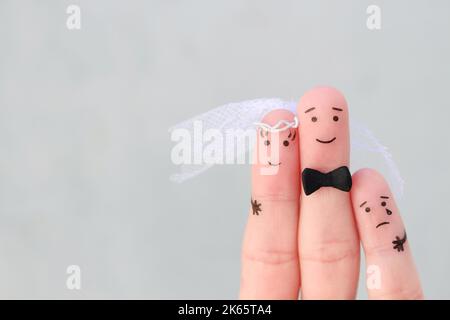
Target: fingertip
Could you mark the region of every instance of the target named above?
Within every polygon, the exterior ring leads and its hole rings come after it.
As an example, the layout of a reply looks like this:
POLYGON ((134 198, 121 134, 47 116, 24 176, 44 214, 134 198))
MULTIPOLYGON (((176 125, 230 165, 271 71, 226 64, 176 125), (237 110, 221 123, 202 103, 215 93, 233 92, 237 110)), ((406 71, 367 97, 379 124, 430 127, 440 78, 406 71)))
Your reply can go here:
POLYGON ((290 122, 294 121, 295 115, 295 114, 288 110, 284 109, 275 109, 265 114, 261 121, 271 126, 275 126, 279 121, 288 121, 290 122))
POLYGON ((353 175, 353 176, 355 180, 366 179, 373 179, 384 180, 383 176, 376 170, 371 168, 364 168, 357 170, 353 175))
POLYGON ((305 108, 318 104, 325 105, 333 105, 338 106, 343 109, 347 111, 348 105, 346 99, 343 93, 337 89, 331 86, 319 85, 321 86, 316 86, 306 91, 304 95, 300 98, 299 103, 297 108, 298 114, 304 113, 306 111, 305 108))
POLYGON ((365 195, 369 195, 388 192, 391 193, 389 186, 383 175, 376 170, 371 168, 363 168, 355 172, 352 177, 352 188, 351 193, 358 198, 365 195))

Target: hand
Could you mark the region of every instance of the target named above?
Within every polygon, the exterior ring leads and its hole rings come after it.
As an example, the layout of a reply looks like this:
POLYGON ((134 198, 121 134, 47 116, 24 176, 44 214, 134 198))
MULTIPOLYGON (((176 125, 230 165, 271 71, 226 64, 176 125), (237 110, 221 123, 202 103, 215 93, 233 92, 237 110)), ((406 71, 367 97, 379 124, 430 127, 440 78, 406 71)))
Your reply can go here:
MULTIPOLYGON (((297 112, 300 122, 299 128, 289 128, 275 133, 259 128, 257 146, 258 162, 252 166, 252 184, 251 207, 243 243, 240 299, 298 299, 300 289, 302 299, 355 299, 360 267, 360 240, 364 248, 366 263, 373 281, 368 281, 368 294, 370 299, 422 299, 423 295, 418 275, 415 268, 406 232, 393 196, 383 177, 372 169, 361 169, 350 178, 348 171, 349 161, 349 132, 347 104, 343 96, 336 89, 323 87, 310 90, 300 101, 297 112)), ((268 125, 274 126, 281 120, 292 122, 295 116, 287 110, 274 110, 262 120, 268 125)))

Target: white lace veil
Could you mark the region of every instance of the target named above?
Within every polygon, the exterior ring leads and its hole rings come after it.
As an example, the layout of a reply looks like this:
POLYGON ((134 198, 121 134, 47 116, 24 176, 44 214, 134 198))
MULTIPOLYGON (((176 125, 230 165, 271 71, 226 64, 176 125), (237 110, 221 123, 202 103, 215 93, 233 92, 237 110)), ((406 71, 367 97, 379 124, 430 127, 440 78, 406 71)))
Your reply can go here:
MULTIPOLYGON (((177 129, 184 129, 191 133, 194 133, 194 123, 201 122, 204 130, 215 129, 224 134, 229 130, 241 129, 242 131, 251 130, 255 130, 255 123, 261 121, 265 114, 275 109, 286 109, 296 114, 296 109, 297 103, 293 101, 287 101, 277 98, 268 98, 264 99, 258 99, 226 104, 215 108, 209 111, 177 124, 170 128, 169 132, 173 132, 177 129)), ((396 198, 403 196, 404 182, 396 165, 391 155, 388 150, 364 124, 350 117, 351 151, 351 171, 354 172, 360 168, 369 167, 373 168, 381 172, 387 179, 396 198)), ((195 164, 178 164, 178 172, 173 174, 170 179, 175 182, 181 183, 198 175, 203 173, 214 165, 205 163, 195 164)), ((237 150, 230 150, 227 144, 224 148, 224 153, 232 152, 236 158, 242 156, 237 150)), ((192 134, 193 139, 192 143, 195 143, 195 139, 202 139, 202 137, 196 137, 192 134)), ((209 144, 220 143, 216 139, 209 144)), ((248 148, 244 151, 239 152, 249 152, 248 148)))

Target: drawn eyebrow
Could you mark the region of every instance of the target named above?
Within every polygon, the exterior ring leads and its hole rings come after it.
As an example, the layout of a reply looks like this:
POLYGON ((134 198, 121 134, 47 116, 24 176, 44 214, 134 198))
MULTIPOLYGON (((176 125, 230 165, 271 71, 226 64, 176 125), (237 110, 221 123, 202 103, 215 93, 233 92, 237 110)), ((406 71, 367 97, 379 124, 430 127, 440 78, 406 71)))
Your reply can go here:
POLYGON ((292 132, 290 132, 288 136, 289 139, 292 135, 292 132))
POLYGON ((294 141, 296 137, 296 132, 298 131, 294 131, 294 134, 291 140, 294 141))
POLYGON ((364 206, 367 202, 368 201, 364 201, 360 206, 360 207, 364 206))
POLYGON ((307 113, 314 110, 316 108, 314 107, 308 109, 304 112, 307 113))
POLYGON ((270 131, 265 130, 261 128, 260 130, 259 128, 260 135, 262 138, 267 137, 269 132, 270 131))
POLYGON ((334 107, 331 109, 338 111, 343 111, 343 109, 334 107))
POLYGON ((382 196, 379 198, 385 199, 389 199, 389 197, 387 196, 382 196))

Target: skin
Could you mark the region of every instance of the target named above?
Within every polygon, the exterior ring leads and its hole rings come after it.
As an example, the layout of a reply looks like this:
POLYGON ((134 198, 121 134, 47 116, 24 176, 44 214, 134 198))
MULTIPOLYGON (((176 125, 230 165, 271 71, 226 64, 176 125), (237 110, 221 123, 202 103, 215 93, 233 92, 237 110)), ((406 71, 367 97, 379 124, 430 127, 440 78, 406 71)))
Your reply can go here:
MULTIPOLYGON (((356 296, 357 282, 359 275, 359 241, 353 216, 350 194, 331 187, 323 187, 309 196, 301 193, 301 217, 299 229, 299 244, 303 299, 352 299, 356 296)), ((334 88, 326 87, 318 87, 309 91, 301 98, 297 110, 300 123, 299 129, 300 135, 300 149, 308 152, 300 152, 301 158, 301 169, 310 168, 326 173, 331 171, 341 166, 349 166, 349 125, 347 104, 343 95, 334 88)))
POLYGON ((354 188, 351 193, 353 206, 359 232, 364 249, 367 266, 375 266, 379 272, 381 281, 379 287, 367 286, 369 299, 423 299, 423 294, 418 275, 414 263, 408 237, 403 246, 404 251, 398 251, 393 243, 397 236, 403 238, 405 228, 393 196, 384 178, 377 171, 370 169, 361 169, 353 175, 354 188))
MULTIPOLYGON (((298 174, 291 174, 299 171, 298 131, 292 128, 278 133, 270 133, 262 138, 258 131, 257 152, 268 157, 261 156, 252 168, 252 199, 260 204, 261 213, 254 215, 250 207, 242 251, 242 265, 240 299, 297 299, 300 285, 300 278, 297 239, 297 231, 299 208, 300 179, 298 174), (289 142, 288 146, 283 145, 285 141, 289 142), (295 140, 291 139, 295 132, 295 140), (266 145, 267 139, 271 143, 266 145), (277 166, 273 165, 282 162, 277 166), (291 138, 287 137, 291 134, 291 138)), ((291 112, 284 110, 274 110, 264 117, 263 122, 273 126, 280 120, 293 121, 294 116, 291 112)))
MULTIPOLYGON (((331 187, 323 187, 307 197, 301 190, 300 172, 305 168, 312 168, 325 173, 342 166, 349 166, 349 132, 347 103, 341 93, 330 87, 317 87, 306 93, 301 99, 297 110, 300 124, 296 141, 289 144, 289 148, 281 148, 283 139, 289 134, 285 131, 277 141, 280 148, 280 165, 275 175, 265 175, 260 172, 268 167, 268 158, 252 166, 252 199, 257 199, 262 211, 255 215, 250 207, 242 252, 241 299, 297 299, 301 283, 301 295, 303 299, 351 299, 355 298, 359 275, 359 245, 360 237, 364 249, 368 271, 367 284, 373 278, 375 269, 379 276, 379 286, 367 285, 369 299, 423 299, 423 293, 410 249, 410 234, 402 245, 403 251, 394 248, 397 237, 403 238, 405 229, 393 196, 386 182, 380 174, 370 169, 363 169, 354 174, 351 192, 344 192, 331 187), (316 108, 305 113, 311 107, 316 108), (313 123, 312 117, 318 118, 313 123)), ((275 110, 262 120, 271 125, 282 119, 292 121, 293 115, 287 111, 275 110)), ((261 136, 256 149, 268 151, 261 136)))

